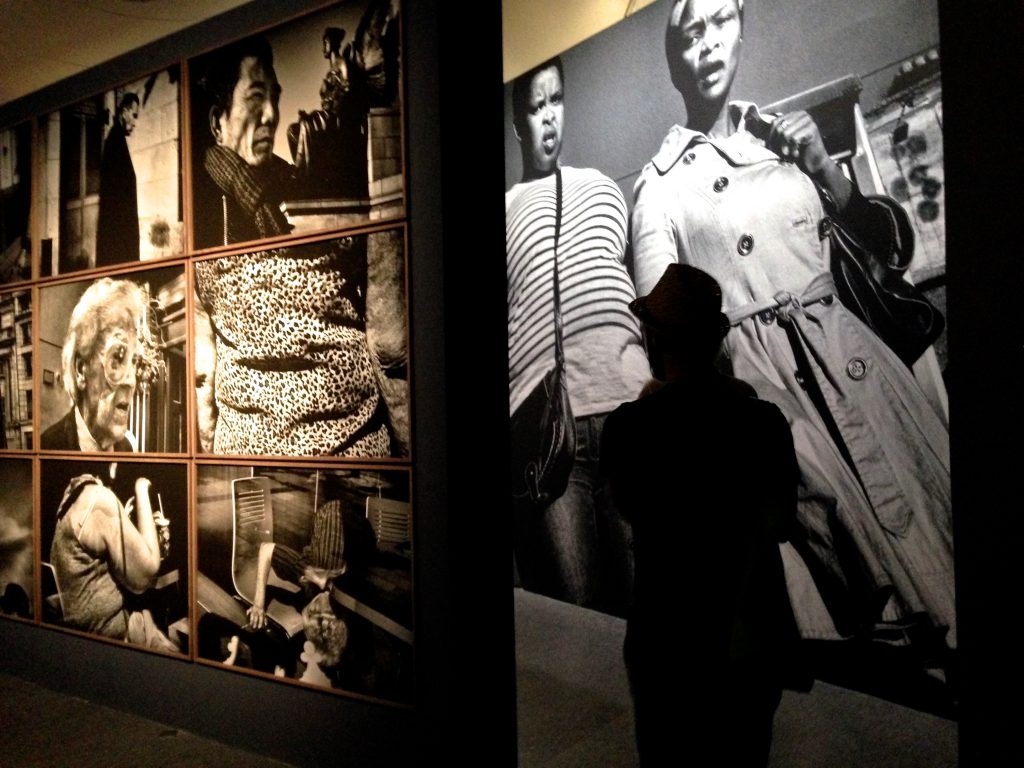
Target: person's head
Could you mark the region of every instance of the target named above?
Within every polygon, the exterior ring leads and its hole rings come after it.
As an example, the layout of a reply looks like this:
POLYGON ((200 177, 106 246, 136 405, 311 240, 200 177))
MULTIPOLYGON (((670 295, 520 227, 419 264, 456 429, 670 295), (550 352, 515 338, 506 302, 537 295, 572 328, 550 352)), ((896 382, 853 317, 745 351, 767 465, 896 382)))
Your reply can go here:
POLYGON ((516 78, 513 84, 513 127, 521 149, 524 179, 536 178, 548 175, 555 171, 562 148, 564 107, 563 102, 563 68, 560 58, 556 57, 541 64, 516 78))
POLYGON ((330 59, 333 55, 337 56, 340 55, 342 42, 346 34, 344 29, 336 27, 327 27, 324 31, 322 38, 324 54, 324 57, 330 59))
POLYGON ((127 92, 122 97, 119 103, 117 112, 118 120, 126 136, 131 135, 136 125, 139 114, 139 96, 133 92, 127 92))
POLYGON ((742 37, 743 15, 743 0, 674 0, 665 34, 666 55, 672 82, 683 97, 689 111, 703 112, 720 107, 728 98, 738 67, 742 37))
POLYGON ((130 409, 137 384, 149 380, 161 363, 148 323, 149 295, 145 288, 131 281, 104 278, 94 282, 83 294, 72 312, 62 352, 63 383, 65 390, 78 409, 95 440, 104 448, 109 448, 124 437, 128 427, 130 409))
POLYGON ((632 301, 628 307, 645 325, 656 354, 652 364, 659 369, 663 363, 671 379, 671 369, 680 370, 706 369, 713 364, 722 342, 730 327, 727 316, 721 312, 722 294, 718 282, 709 274, 693 266, 682 264, 671 264, 649 294, 632 301))
POLYGON ((347 645, 348 637, 348 628, 345 622, 335 614, 328 592, 320 592, 301 610, 305 634, 319 658, 320 666, 333 667, 337 665, 347 645))
POLYGON ((211 104, 209 115, 210 129, 217 144, 233 151, 252 166, 261 166, 268 162, 273 154, 274 141, 279 119, 280 88, 274 68, 272 51, 268 42, 263 37, 252 37, 232 44, 217 54, 204 81, 211 104))

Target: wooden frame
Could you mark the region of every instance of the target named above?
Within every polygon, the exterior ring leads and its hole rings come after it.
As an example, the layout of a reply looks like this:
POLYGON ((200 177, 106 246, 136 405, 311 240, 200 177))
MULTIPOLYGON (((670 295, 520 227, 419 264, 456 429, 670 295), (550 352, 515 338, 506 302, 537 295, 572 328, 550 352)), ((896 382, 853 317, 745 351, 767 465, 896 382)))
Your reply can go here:
POLYGON ((34 122, 26 121, 0 131, 0 285, 27 281, 32 278, 31 248, 31 209, 33 174, 32 154, 34 122))
POLYGON ((405 508, 411 522, 411 474, 408 469, 367 465, 308 464, 259 462, 241 465, 215 460, 195 463, 194 500, 196 537, 193 582, 196 586, 194 655, 197 661, 260 676, 275 676, 308 686, 398 704, 411 704, 413 691, 412 542, 379 541, 367 513, 369 499, 379 496, 405 508), (338 556, 320 532, 342 524, 346 572, 332 576, 326 591, 299 575, 302 567, 330 567, 325 559, 338 556), (259 481, 254 502, 261 520, 256 538, 246 537, 246 527, 234 525, 239 481, 259 481), (267 545, 274 551, 287 548, 287 556, 267 555, 266 630, 253 630, 251 615, 259 558, 267 545), (339 660, 325 659, 328 633, 312 639, 303 629, 321 625, 324 619, 348 636, 339 640, 345 649, 339 660), (305 610, 315 597, 330 601, 330 611, 320 610, 320 619, 304 619, 305 610))
MULTIPOLYGON (((349 228, 371 222, 401 218, 404 214, 404 151, 397 2, 354 0, 317 11, 192 59, 188 67, 190 160, 192 184, 193 249, 199 251, 261 241, 276 241, 286 236, 349 228), (283 218, 275 214, 254 226, 237 220, 244 215, 231 186, 239 184, 240 166, 222 170, 209 154, 217 143, 231 144, 259 165, 262 196, 283 210, 283 218), (255 76, 263 115, 227 114, 221 102, 230 89, 249 85, 255 76), (240 62, 256 62, 257 55, 263 59, 257 71, 236 78, 240 62), (279 93, 280 102, 272 105, 273 91, 279 93), (328 59, 333 40, 335 55, 328 59)), ((256 176, 243 183, 257 183, 256 176)))
MULTIPOLYGON (((127 641, 139 647, 164 653, 174 653, 163 641, 168 639, 178 648, 176 655, 188 654, 190 627, 189 557, 188 548, 190 521, 187 464, 162 460, 114 462, 97 459, 67 460, 46 460, 40 462, 39 524, 40 564, 42 569, 52 568, 55 577, 51 585, 57 592, 45 594, 40 580, 39 601, 41 622, 112 642, 125 643, 125 637, 99 628, 105 608, 113 611, 103 626, 118 627, 122 610, 132 638, 136 637, 135 621, 146 622, 146 633, 152 646, 135 639, 127 641), (159 510, 168 520, 168 550, 150 587, 135 595, 123 594, 122 604, 114 608, 95 587, 103 580, 107 566, 80 581, 83 589, 75 609, 74 590, 69 590, 66 581, 67 570, 61 568, 55 531, 59 524, 70 524, 70 519, 58 524, 57 512, 73 478, 91 475, 112 492, 125 507, 134 494, 134 482, 141 477, 147 477, 152 484, 149 494, 154 511, 159 510), (90 631, 82 621, 91 621, 98 626, 90 631), (73 620, 67 614, 72 611, 82 616, 73 620), (154 640, 157 630, 164 637, 154 640)), ((136 525, 137 513, 124 511, 123 526, 136 525)), ((81 558, 65 546, 63 556, 81 558)), ((108 563, 110 554, 97 557, 99 563, 108 563)), ((86 515, 101 514, 98 509, 86 511, 86 515)), ((81 517, 83 527, 89 520, 81 517)), ((88 551, 82 541, 82 552, 88 551)))
POLYGON ((37 167, 38 182, 33 205, 41 242, 37 256, 41 278, 180 255, 185 251, 181 165, 181 65, 174 64, 141 78, 114 87, 38 118, 37 167))
POLYGON ((0 616, 32 621, 37 614, 35 610, 35 597, 38 581, 35 575, 35 527, 33 510, 34 468, 32 459, 0 459, 0 486, 4 489, 0 503, 0 547, 5 555, 0 565, 0 616))

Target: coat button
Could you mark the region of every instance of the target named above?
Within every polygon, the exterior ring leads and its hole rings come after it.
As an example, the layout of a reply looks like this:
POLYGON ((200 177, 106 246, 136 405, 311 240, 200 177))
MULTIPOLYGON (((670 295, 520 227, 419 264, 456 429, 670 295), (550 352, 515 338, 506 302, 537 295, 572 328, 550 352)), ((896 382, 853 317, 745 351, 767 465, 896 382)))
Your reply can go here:
POLYGON ((754 246, 754 239, 752 235, 745 233, 739 238, 737 246, 738 253, 744 256, 749 254, 752 250, 754 246))
POLYGON ((819 237, 821 239, 825 239, 829 237, 833 228, 833 223, 830 217, 826 216, 820 220, 818 227, 819 237))
POLYGON ((716 193, 719 193, 723 191, 728 187, 729 183, 729 179, 724 176, 720 176, 714 181, 713 188, 716 193))
POLYGON ((774 322, 776 315, 775 310, 770 308, 762 311, 757 314, 758 319, 763 325, 768 326, 774 322))
POLYGON ((847 372, 851 379, 856 380, 860 380, 864 378, 867 372, 867 365, 865 361, 857 356, 849 360, 847 367, 847 372))
POLYGON ((800 387, 806 389, 806 379, 801 371, 797 370, 794 374, 795 380, 800 387))
POLYGON ((695 152, 690 151, 683 155, 682 161, 685 165, 689 165, 694 161, 695 157, 695 152))
POLYGON ((821 303, 825 306, 831 306, 834 300, 834 296, 830 294, 821 299, 821 303))

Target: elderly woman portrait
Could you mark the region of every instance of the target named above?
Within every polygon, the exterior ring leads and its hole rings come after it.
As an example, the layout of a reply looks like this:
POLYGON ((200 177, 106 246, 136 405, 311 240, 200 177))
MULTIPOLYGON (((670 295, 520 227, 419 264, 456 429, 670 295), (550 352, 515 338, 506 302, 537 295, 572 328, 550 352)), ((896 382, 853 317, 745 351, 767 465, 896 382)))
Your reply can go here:
POLYGON ((750 103, 731 99, 745 41, 759 32, 744 26, 743 0, 678 0, 673 3, 663 39, 669 74, 685 105, 685 121, 672 128, 636 183, 632 227, 638 295, 648 294, 671 263, 690 264, 710 273, 722 286, 722 308, 732 324, 723 344, 731 372, 781 409, 792 429, 801 473, 797 530, 786 566, 801 562, 788 575, 802 585, 791 594, 818 594, 822 600, 793 599, 803 637, 881 639, 890 629, 910 627, 931 646, 956 647, 948 435, 946 424, 904 362, 838 298, 830 270, 830 228, 835 220, 882 258, 908 262, 907 241, 896 237, 899 208, 886 198, 865 198, 826 152, 819 127, 806 111, 769 116, 750 103))
POLYGON ((40 549, 44 565, 41 586, 44 622, 167 652, 181 653, 188 609, 187 542, 188 537, 186 468, 185 464, 51 460, 42 462, 40 500, 40 549))
POLYGON ((92 283, 83 293, 72 311, 61 351, 61 368, 63 388, 71 404, 63 417, 43 432, 40 446, 46 450, 65 450, 133 452, 137 450, 137 439, 128 428, 137 388, 148 386, 162 365, 162 360, 150 327, 150 297, 147 288, 130 280, 103 278, 92 283))

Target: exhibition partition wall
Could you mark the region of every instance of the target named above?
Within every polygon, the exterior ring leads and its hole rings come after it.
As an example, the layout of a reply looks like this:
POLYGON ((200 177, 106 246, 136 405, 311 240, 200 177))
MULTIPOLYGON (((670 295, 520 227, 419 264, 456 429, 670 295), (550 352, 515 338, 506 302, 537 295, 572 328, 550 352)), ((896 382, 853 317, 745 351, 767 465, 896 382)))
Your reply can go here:
MULTIPOLYGON (((446 387, 448 346, 465 347, 472 329, 446 311, 444 296, 460 287, 442 268, 441 253, 475 240, 474 227, 442 229, 441 203, 469 169, 458 167, 442 187, 439 71, 461 65, 454 52, 439 54, 438 40, 456 33, 431 1, 253 3, 10 105, 3 113, 3 456, 3 668, 80 695, 304 764, 408 764, 418 755, 451 753, 453 709, 475 713, 501 760, 515 761, 512 680, 467 695, 471 675, 455 672, 454 636, 479 630, 504 639, 459 650, 458 665, 487 670, 511 659, 511 610, 499 602, 453 616, 454 600, 470 605, 495 563, 479 542, 498 539, 499 516, 477 522, 480 488, 494 485, 496 457, 475 451, 453 469, 447 447, 472 433, 463 384, 446 387), (457 556, 482 582, 453 583, 449 571, 457 556)), ((499 73, 497 8, 476 45, 493 52, 491 72, 499 73)), ((488 355, 479 355, 479 381, 487 381, 488 355)), ((502 420, 499 396, 490 420, 502 420)))
MULTIPOLYGON (((1001 311, 1021 287, 1021 270, 1007 262, 982 200, 1000 207, 994 188, 1013 189, 1021 163, 997 152, 978 120, 998 103, 1010 52, 988 45, 990 68, 980 67, 962 43, 964 30, 991 29, 997 40, 1020 25, 1019 12, 1002 7, 985 23, 949 3, 768 3, 704 3, 682 24, 689 3, 664 0, 634 13, 629 3, 623 21, 545 62, 505 89, 505 166, 509 379, 516 519, 516 576, 526 589, 605 611, 622 613, 619 555, 629 537, 608 530, 600 492, 592 494, 592 447, 604 412, 639 393, 643 363, 628 353, 640 340, 626 307, 633 296, 649 292, 668 262, 697 264, 719 278, 730 323, 724 366, 781 407, 793 427, 802 469, 800 512, 802 527, 784 549, 786 579, 799 627, 822 678, 959 719, 965 763, 1008 754, 999 730, 1011 720, 986 698, 987 678, 999 667, 987 648, 1004 646, 983 627, 1019 578, 1005 559, 1009 532, 1020 527, 998 509, 1018 504, 988 469, 1014 464, 984 436, 998 434, 1011 441, 1021 422, 1019 399, 1007 381, 1020 381, 1019 331, 1008 374, 993 339, 1019 326, 1001 311), (794 310, 822 319, 808 296, 800 309, 802 226, 827 257, 830 230, 814 196, 806 209, 788 189, 747 196, 746 169, 768 172, 778 160, 772 120, 805 110, 817 124, 827 151, 865 195, 884 195, 904 210, 916 244, 907 275, 948 318, 948 335, 933 336, 933 348, 912 361, 913 377, 889 390, 904 402, 870 429, 871 449, 849 451, 847 408, 873 410, 882 400, 857 388, 889 367, 877 357, 863 369, 850 355, 833 373, 819 375, 852 327, 831 338, 822 320, 824 344, 789 366, 774 357, 792 338, 775 347, 769 337, 801 323, 770 304, 793 299, 794 310), (532 402, 546 373, 563 367, 577 432, 577 465, 552 494, 536 493, 538 430, 516 432, 517 414, 532 402), (873 454, 911 483, 927 485, 924 497, 904 488, 890 498, 917 508, 901 522, 887 515, 885 500, 869 501, 862 516, 835 491, 850 467, 869 498, 873 472, 859 462, 873 454), (719 145, 690 114, 705 93, 710 101, 733 87, 732 129, 740 135, 719 145), (605 264, 623 264, 635 283, 582 281, 598 269, 578 245, 587 226, 605 264), (913 555, 886 561, 884 538, 912 547, 917 525, 939 535, 913 555), (916 637, 884 638, 886 626, 912 614, 931 628, 916 637), (861 618, 843 628, 852 593, 874 594, 861 618), (910 426, 897 414, 911 399, 933 415, 910 426), (617 339, 590 349, 607 363, 586 369, 586 338, 617 339), (929 671, 934 650, 945 659, 941 686, 929 671), (721 52, 729 25, 738 35, 731 59, 721 52), (808 512, 818 503, 828 507, 816 532, 808 512), (867 658, 836 654, 846 638, 867 658), (757 298, 768 302, 752 316, 737 311, 757 298), (818 438, 805 417, 825 413, 818 438), (916 592, 919 608, 893 607, 916 592), (709 61, 686 64, 693 50, 709 61), (773 214, 793 202, 792 216, 773 214)), ((684 565, 723 541, 691 536, 708 527, 686 508, 638 510, 663 536, 656 598, 670 617, 712 588, 704 573, 687 572, 684 565)), ((650 478, 638 471, 625 494, 642 500, 650 478)), ((800 179, 799 162, 792 153, 782 161, 800 179)))

